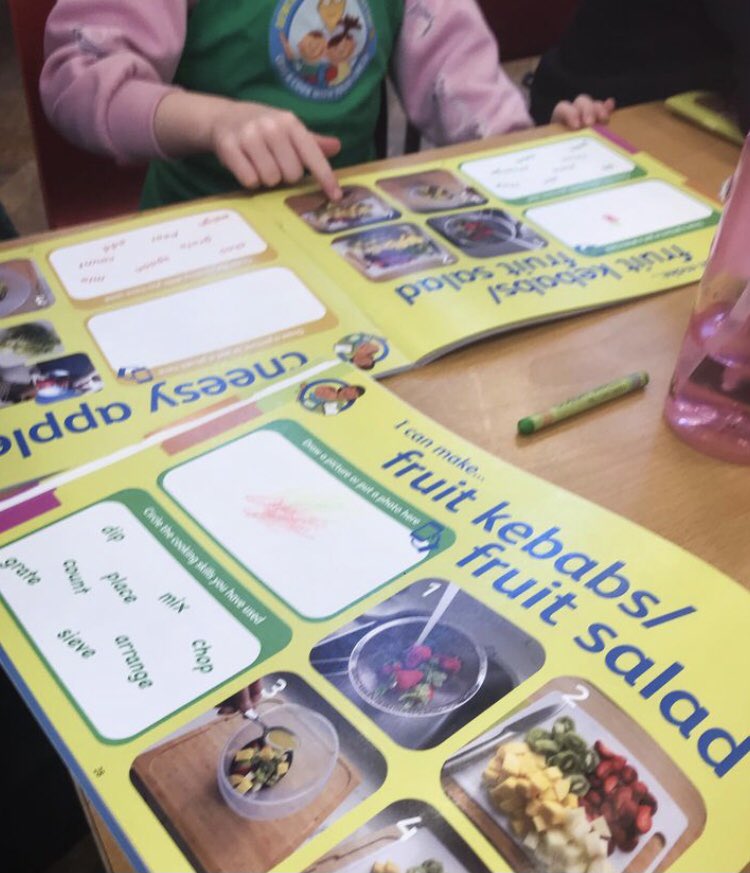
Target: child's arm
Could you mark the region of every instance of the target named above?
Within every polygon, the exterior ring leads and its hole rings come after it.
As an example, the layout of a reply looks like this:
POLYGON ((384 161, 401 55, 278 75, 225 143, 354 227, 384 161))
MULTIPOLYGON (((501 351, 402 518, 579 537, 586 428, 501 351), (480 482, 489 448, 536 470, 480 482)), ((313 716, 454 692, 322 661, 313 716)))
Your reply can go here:
MULTIPOLYGON (((435 145, 463 141, 530 127, 532 123, 521 94, 500 66, 498 46, 475 0, 406 0, 404 21, 394 60, 394 76, 408 117, 435 145)), ((552 120, 575 130, 585 126, 608 121, 614 107, 614 100, 599 101, 582 94, 571 103, 563 101, 555 107, 552 120)))
POLYGON ((188 8, 195 0, 58 0, 48 19, 45 37, 46 60, 39 83, 43 106, 52 123, 72 141, 92 151, 111 155, 122 163, 212 150, 241 183, 252 186, 298 180, 307 168, 334 199, 341 193, 326 157, 338 151, 338 140, 314 135, 295 117, 265 105, 188 92, 171 85, 184 45, 188 8))
POLYGON ((522 96, 500 66, 497 44, 474 0, 406 0, 404 19, 393 61, 394 79, 408 117, 430 141, 438 145, 474 139, 533 126, 522 96))

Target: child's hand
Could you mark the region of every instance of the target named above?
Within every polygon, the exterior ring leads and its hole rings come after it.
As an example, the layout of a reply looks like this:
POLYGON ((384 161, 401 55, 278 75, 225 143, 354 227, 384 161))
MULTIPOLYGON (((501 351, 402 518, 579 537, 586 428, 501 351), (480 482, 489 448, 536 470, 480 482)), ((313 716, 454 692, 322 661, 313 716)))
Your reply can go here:
POLYGON ((612 97, 604 101, 596 100, 587 95, 581 94, 572 103, 568 101, 562 101, 558 103, 553 112, 551 120, 554 123, 560 123, 572 130, 578 130, 585 127, 608 122, 615 107, 615 102, 612 97))
POLYGON ((313 133, 292 113, 259 104, 232 102, 214 120, 211 132, 213 150, 219 159, 245 188, 274 187, 284 182, 293 184, 301 180, 307 170, 311 173, 331 200, 340 200, 342 193, 328 160, 340 150, 341 145, 338 139, 313 133))
POLYGON ((308 170, 331 200, 340 200, 342 193, 328 159, 340 150, 341 145, 338 139, 313 133, 292 113, 276 109, 263 104, 231 100, 215 96, 177 90, 164 97, 158 105, 154 120, 154 131, 160 147, 165 154, 171 156, 212 151, 246 188, 273 187, 282 183, 297 183, 308 170))

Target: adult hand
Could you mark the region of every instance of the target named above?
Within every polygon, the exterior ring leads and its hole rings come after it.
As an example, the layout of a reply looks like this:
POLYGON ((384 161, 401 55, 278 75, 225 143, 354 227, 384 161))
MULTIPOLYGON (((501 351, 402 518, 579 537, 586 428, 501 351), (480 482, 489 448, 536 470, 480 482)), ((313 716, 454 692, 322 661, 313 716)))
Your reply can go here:
POLYGON ((262 680, 257 680, 248 686, 243 688, 239 691, 218 705, 218 714, 223 715, 231 714, 235 712, 244 713, 255 708, 262 698, 262 680))

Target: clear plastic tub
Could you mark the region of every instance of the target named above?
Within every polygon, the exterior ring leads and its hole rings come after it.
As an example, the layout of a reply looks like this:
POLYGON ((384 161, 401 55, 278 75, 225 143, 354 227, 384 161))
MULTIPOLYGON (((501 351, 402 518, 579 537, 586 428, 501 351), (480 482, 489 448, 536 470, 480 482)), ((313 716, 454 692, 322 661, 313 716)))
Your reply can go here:
POLYGON ((339 752, 338 734, 328 719, 313 711, 297 704, 279 704, 259 714, 268 726, 285 728, 295 734, 296 742, 292 763, 288 772, 276 785, 243 796, 233 788, 228 778, 229 768, 235 752, 262 734, 262 727, 256 722, 246 720, 241 728, 229 738, 222 751, 218 764, 218 786, 223 799, 234 812, 245 818, 259 820, 277 819, 293 814, 307 805, 323 790, 333 771, 339 752))

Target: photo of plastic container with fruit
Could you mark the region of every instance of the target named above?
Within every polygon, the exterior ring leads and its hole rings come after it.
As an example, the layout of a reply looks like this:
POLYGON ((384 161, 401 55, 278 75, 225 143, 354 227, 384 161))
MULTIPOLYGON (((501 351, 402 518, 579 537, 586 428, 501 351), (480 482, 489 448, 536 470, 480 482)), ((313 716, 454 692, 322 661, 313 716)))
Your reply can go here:
POLYGON ((630 870, 645 873, 665 869, 701 832, 706 814, 699 794, 656 743, 629 716, 590 684, 577 680, 556 680, 528 703, 447 760, 443 772, 443 787, 451 799, 474 821, 516 869, 532 869, 560 873, 623 873, 630 870))

